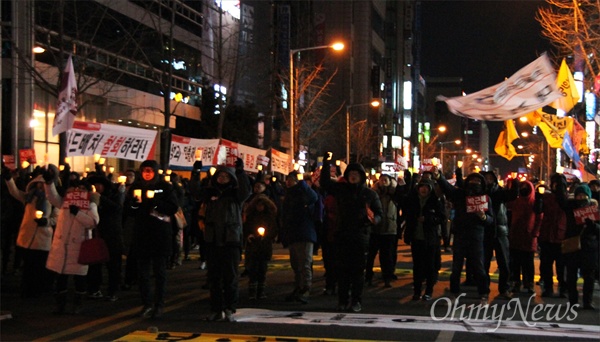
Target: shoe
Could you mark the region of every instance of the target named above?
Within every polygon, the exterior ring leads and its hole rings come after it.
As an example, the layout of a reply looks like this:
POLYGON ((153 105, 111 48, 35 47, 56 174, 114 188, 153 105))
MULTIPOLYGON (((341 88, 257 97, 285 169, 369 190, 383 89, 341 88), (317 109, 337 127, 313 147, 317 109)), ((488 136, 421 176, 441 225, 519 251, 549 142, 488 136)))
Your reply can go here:
POLYGON ((489 299, 487 295, 483 295, 485 296, 481 296, 480 302, 481 306, 487 306, 489 305, 488 300, 489 299))
POLYGON ((292 302, 297 300, 298 295, 298 291, 296 290, 294 290, 294 291, 286 296, 285 299, 286 302, 292 302))
POLYGON ((501 298, 506 299, 512 299, 513 296, 512 295, 509 291, 505 291, 499 294, 500 299, 501 298))
POLYGON ((110 302, 114 302, 118 300, 118 297, 114 295, 110 295, 105 297, 105 300, 110 302))
POLYGON ((471 280, 466 280, 460 284, 462 285, 460 286, 475 286, 476 284, 471 280))
POLYGON ((157 307, 157 308, 153 310, 151 317, 155 319, 158 318, 162 317, 163 313, 163 308, 159 307, 157 307))
POLYGON ((153 312, 153 308, 149 306, 144 306, 142 310, 141 311, 139 316, 143 318, 149 318, 151 317, 153 312))
POLYGON ((351 311, 357 313, 362 311, 362 307, 360 302, 354 302, 351 307, 351 311))
POLYGON ((212 322, 218 321, 222 321, 224 318, 224 313, 221 311, 217 312, 214 312, 209 315, 206 320, 212 322))
POLYGON ((432 299, 432 296, 430 295, 426 295, 428 294, 424 295, 421 299, 424 301, 428 301, 432 299))
POLYGON ((584 310, 590 310, 594 311, 597 309, 590 303, 586 304, 584 304, 583 307, 584 310))
POLYGON ((338 304, 337 311, 339 312, 343 312, 347 311, 346 305, 344 305, 340 304, 339 306, 338 304))
POLYGON ((93 299, 99 299, 103 298, 103 295, 101 291, 99 289, 98 291, 88 294, 88 298, 93 299))
POLYGON ((301 303, 304 304, 308 304, 309 298, 309 292, 310 291, 306 290, 297 295, 296 300, 301 303))
POLYGON ((199 269, 201 270, 205 270, 206 268, 206 261, 205 263, 204 261, 200 263, 199 269))
POLYGON ((235 318, 233 316, 233 311, 228 309, 227 308, 224 312, 224 316, 223 320, 226 322, 236 322, 235 318))
POLYGON ((412 301, 419 301, 421 298, 421 296, 416 294, 414 296, 413 294, 412 301))

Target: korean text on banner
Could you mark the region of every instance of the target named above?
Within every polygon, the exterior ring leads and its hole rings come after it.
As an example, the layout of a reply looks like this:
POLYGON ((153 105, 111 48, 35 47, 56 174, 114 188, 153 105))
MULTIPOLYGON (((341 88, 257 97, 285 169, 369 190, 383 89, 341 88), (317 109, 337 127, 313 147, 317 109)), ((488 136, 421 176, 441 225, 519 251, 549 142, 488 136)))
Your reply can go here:
POLYGON ((68 156, 91 156, 98 154, 103 157, 110 157, 130 160, 143 161, 147 159, 153 159, 157 132, 154 130, 135 128, 124 126, 76 121, 72 129, 68 131, 66 154, 68 156))
POLYGON ((55 116, 53 123, 52 134, 55 136, 70 129, 73 125, 78 107, 76 100, 78 90, 72 60, 72 56, 69 56, 66 66, 62 74, 61 85, 59 92, 55 116))
POLYGON ((573 212, 576 224, 584 224, 586 219, 589 219, 593 221, 599 221, 600 219, 600 213, 597 206, 586 206, 588 207, 576 208, 578 209, 573 209, 573 212))
POLYGON ((274 172, 278 172, 286 175, 289 173, 290 159, 289 155, 274 149, 271 149, 271 170, 274 172))
POLYGON ((467 196, 466 199, 466 206, 467 204, 466 211, 468 213, 475 213, 481 211, 487 211, 488 209, 488 198, 485 194, 481 196, 467 196))
POLYGON ((86 209, 86 210, 90 208, 90 193, 87 191, 81 191, 77 190, 75 191, 71 191, 66 193, 63 201, 62 208, 65 209, 69 208, 70 205, 74 205, 82 209, 86 209))
POLYGON ((465 96, 447 98, 443 96, 437 96, 438 100, 446 102, 450 111, 456 115, 478 120, 495 121, 503 121, 518 118, 534 110, 549 104, 563 96, 556 86, 556 74, 546 54, 544 54, 533 62, 522 68, 505 81, 493 86, 465 96))
POLYGON ((258 160, 263 158, 267 151, 244 145, 221 138, 218 155, 218 164, 220 165, 224 164, 228 166, 234 166, 237 158, 241 158, 244 163, 244 170, 247 171, 256 172, 257 168, 258 160))
POLYGON ((216 156, 219 144, 219 139, 196 139, 172 134, 170 159, 169 162, 171 166, 187 167, 191 168, 196 160, 196 151, 200 149, 201 160, 204 165, 216 165, 216 156))

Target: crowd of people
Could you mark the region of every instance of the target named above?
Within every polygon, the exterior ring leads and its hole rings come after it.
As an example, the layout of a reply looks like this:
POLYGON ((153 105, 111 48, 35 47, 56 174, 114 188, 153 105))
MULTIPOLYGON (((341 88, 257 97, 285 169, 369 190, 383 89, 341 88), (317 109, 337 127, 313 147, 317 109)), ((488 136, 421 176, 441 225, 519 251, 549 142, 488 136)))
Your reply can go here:
POLYGON ((84 177, 66 165, 61 170, 52 164, 28 172, 2 167, 2 274, 18 269, 22 277, 21 296, 25 298, 53 293, 56 300, 55 314, 82 312, 85 298, 117 301, 119 292, 137 286, 141 301, 140 316, 157 318, 163 316, 168 270, 189 259, 194 246, 199 249, 199 269, 207 269, 207 282, 202 287, 210 291, 210 321, 234 321, 240 294, 240 276, 248 276, 248 300, 266 299, 267 270, 275 242, 288 249, 295 284, 284 301, 308 303, 313 285, 313 257, 320 249, 325 272, 324 295, 337 295, 338 311, 361 312, 364 287, 373 285, 375 259, 378 255, 384 287, 393 287, 399 239, 410 246, 413 270, 413 300, 431 301, 441 266, 441 252, 452 253, 452 268, 447 296, 460 296, 462 286, 475 285, 482 305, 489 303, 491 262, 496 263, 499 275, 497 285, 500 299, 509 299, 518 292, 534 293, 534 255, 539 254, 541 297, 565 297, 570 305, 579 304, 578 278, 584 278, 582 309, 593 309, 592 292, 598 277, 600 226, 597 216, 600 197, 600 181, 570 184, 562 174, 552 175, 549 185, 511 178, 504 188, 495 172, 470 173, 464 178, 460 168, 445 176, 436 168, 419 173, 384 174, 372 182, 361 163, 349 163, 343 171, 331 162, 331 153, 325 153, 321 167, 311 175, 292 171, 281 180, 258 171, 257 175, 245 172, 242 160, 238 159, 233 167, 219 166, 202 178, 203 163, 195 162, 189 180, 171 172, 167 180, 156 161, 146 160, 135 170, 125 171, 126 181, 118 183, 100 167, 84 177), (79 264, 78 257, 82 242, 93 236, 104 238, 109 251, 109 261, 90 265, 79 264), (579 238, 579 246, 573 250, 561 250, 564 240, 579 238), (102 290, 104 269, 107 273, 106 295, 102 290), (69 290, 70 278, 74 288, 73 295, 69 290), (461 282, 461 273, 466 270, 466 278, 461 282), (554 275, 559 282, 554 292, 554 275), (182 213, 185 224, 176 216, 182 213))

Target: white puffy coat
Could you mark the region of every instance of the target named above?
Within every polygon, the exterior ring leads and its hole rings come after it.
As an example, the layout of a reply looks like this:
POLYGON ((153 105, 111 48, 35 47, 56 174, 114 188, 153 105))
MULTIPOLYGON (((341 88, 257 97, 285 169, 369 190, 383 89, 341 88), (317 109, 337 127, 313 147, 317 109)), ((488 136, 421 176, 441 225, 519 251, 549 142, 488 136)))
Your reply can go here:
POLYGON ((47 200, 46 206, 49 210, 45 212, 43 217, 47 218, 48 222, 46 226, 38 226, 35 217, 37 197, 35 197, 29 202, 26 201, 26 197, 31 188, 37 186, 38 182, 45 183, 41 175, 29 182, 26 188, 26 193, 18 189, 13 179, 6 182, 10 194, 16 199, 24 204, 24 213, 17 237, 16 245, 23 248, 35 250, 49 251, 51 247, 53 232, 52 226, 56 224, 56 219, 58 214, 58 210, 52 207, 51 203, 47 200))
POLYGON ((60 208, 56 227, 52 244, 46 265, 46 268, 60 274, 79 275, 86 275, 89 267, 78 263, 78 258, 81 244, 86 238, 86 230, 95 228, 99 221, 99 217, 97 209, 98 198, 98 194, 92 192, 92 197, 89 209, 80 209, 75 216, 71 214, 69 208, 62 208, 63 198, 58 194, 54 183, 49 184, 45 184, 46 196, 55 207, 60 208))

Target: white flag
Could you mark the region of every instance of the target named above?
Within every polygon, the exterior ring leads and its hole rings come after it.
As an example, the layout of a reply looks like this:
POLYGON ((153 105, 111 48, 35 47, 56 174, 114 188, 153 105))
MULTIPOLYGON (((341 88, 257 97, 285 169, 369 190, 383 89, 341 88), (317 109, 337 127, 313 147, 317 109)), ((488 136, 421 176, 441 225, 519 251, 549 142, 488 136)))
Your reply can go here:
POLYGON ((437 100, 446 102, 450 111, 456 115, 478 120, 495 121, 504 121, 517 118, 551 103, 562 96, 556 85, 556 74, 546 54, 545 53, 533 62, 522 68, 505 81, 501 83, 469 95, 450 98, 438 96, 437 100))
POLYGON ((73 125, 77 111, 77 104, 76 99, 78 90, 72 61, 72 56, 69 56, 66 66, 62 74, 61 87, 59 92, 52 132, 54 137, 55 136, 70 129, 73 125))

